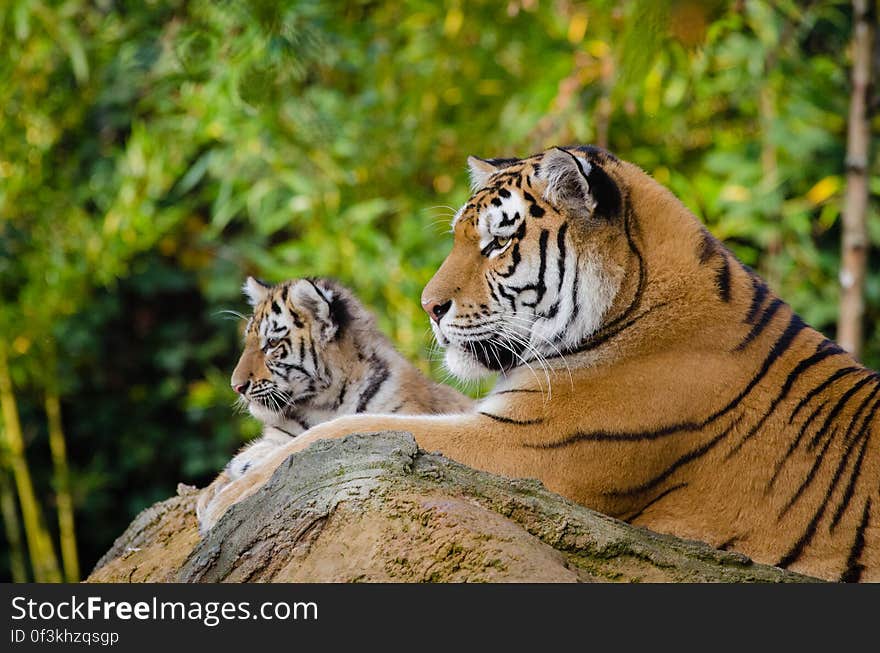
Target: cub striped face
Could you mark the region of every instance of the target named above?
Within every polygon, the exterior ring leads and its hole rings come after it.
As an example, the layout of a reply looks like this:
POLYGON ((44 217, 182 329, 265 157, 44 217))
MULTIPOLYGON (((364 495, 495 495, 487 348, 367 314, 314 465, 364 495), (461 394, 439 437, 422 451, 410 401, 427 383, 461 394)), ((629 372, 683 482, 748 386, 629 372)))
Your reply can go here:
POLYGON ((457 377, 472 378, 561 355, 598 330, 621 285, 624 261, 620 242, 625 240, 622 215, 623 194, 604 167, 617 161, 609 154, 595 148, 565 149, 555 148, 526 159, 469 160, 475 193, 453 218, 453 250, 423 292, 422 303, 431 318, 435 337, 446 350, 446 365, 457 377))
POLYGON ((247 404, 250 413, 265 423, 274 424, 280 421, 294 405, 315 396, 332 385, 333 355, 335 344, 347 320, 345 302, 321 280, 291 280, 275 286, 268 286, 250 277, 242 289, 254 308, 245 330, 245 349, 231 377, 232 387, 247 404))

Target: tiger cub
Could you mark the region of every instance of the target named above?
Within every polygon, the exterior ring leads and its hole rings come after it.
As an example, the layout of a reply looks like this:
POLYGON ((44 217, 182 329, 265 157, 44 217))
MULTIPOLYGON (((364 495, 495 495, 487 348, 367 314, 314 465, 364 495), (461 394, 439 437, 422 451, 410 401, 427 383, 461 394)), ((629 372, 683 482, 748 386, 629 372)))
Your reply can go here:
POLYGON ((203 490, 197 504, 197 514, 203 533, 221 516, 214 509, 224 488, 260 465, 271 453, 314 425, 342 415, 365 413, 435 414, 470 412, 473 401, 450 387, 431 381, 401 355, 378 329, 373 316, 347 288, 329 279, 297 279, 270 286, 250 277, 242 288, 254 310, 245 330, 245 347, 231 378, 231 385, 251 414, 264 424, 264 434, 238 453, 209 487, 203 490))

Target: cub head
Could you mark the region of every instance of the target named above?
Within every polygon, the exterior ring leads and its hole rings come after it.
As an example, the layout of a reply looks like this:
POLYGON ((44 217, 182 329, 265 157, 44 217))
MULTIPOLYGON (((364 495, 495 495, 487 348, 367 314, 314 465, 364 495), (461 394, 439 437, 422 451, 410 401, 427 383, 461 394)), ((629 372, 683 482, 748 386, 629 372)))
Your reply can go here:
POLYGON ((446 350, 446 365, 455 375, 469 379, 563 353, 599 330, 620 289, 630 251, 625 216, 626 195, 614 172, 620 163, 613 155, 595 147, 554 148, 525 159, 468 159, 474 193, 453 219, 454 248, 423 291, 422 304, 429 316, 436 339, 446 350))
POLYGON ((279 425, 288 409, 317 396, 332 385, 334 370, 339 369, 340 344, 352 317, 348 293, 335 283, 324 279, 297 279, 270 286, 249 276, 242 289, 253 309, 253 314, 245 327, 244 350, 231 378, 231 385, 246 403, 251 414, 267 424, 279 425))

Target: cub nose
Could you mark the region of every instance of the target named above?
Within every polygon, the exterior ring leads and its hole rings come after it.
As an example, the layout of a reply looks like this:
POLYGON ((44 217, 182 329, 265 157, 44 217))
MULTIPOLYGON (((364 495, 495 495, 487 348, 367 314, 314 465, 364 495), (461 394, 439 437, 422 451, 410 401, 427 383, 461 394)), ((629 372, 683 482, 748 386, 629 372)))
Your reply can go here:
POLYGON ((248 388, 251 382, 247 381, 246 382, 237 384, 233 383, 232 386, 235 392, 239 394, 244 395, 248 388))
POLYGON ((443 316, 448 312, 452 305, 452 301, 448 300, 444 302, 440 302, 436 300, 428 300, 426 301, 422 300, 422 307, 435 322, 439 323, 443 316))

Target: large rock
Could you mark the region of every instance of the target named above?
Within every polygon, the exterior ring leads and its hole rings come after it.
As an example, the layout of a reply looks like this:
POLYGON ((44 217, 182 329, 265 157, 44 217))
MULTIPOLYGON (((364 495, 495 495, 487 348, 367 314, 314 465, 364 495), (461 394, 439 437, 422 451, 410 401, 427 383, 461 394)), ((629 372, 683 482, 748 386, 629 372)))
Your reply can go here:
POLYGON ((435 454, 420 451, 409 433, 356 434, 341 440, 319 442, 286 460, 261 490, 231 509, 203 540, 199 538, 193 513, 195 494, 188 490, 141 513, 99 563, 88 580, 93 582, 168 581, 195 582, 377 581, 394 582, 451 581, 575 582, 638 581, 663 582, 784 582, 814 580, 776 568, 758 564, 739 554, 715 550, 701 543, 681 540, 634 527, 579 506, 546 490, 536 481, 507 479, 471 469, 435 454))

